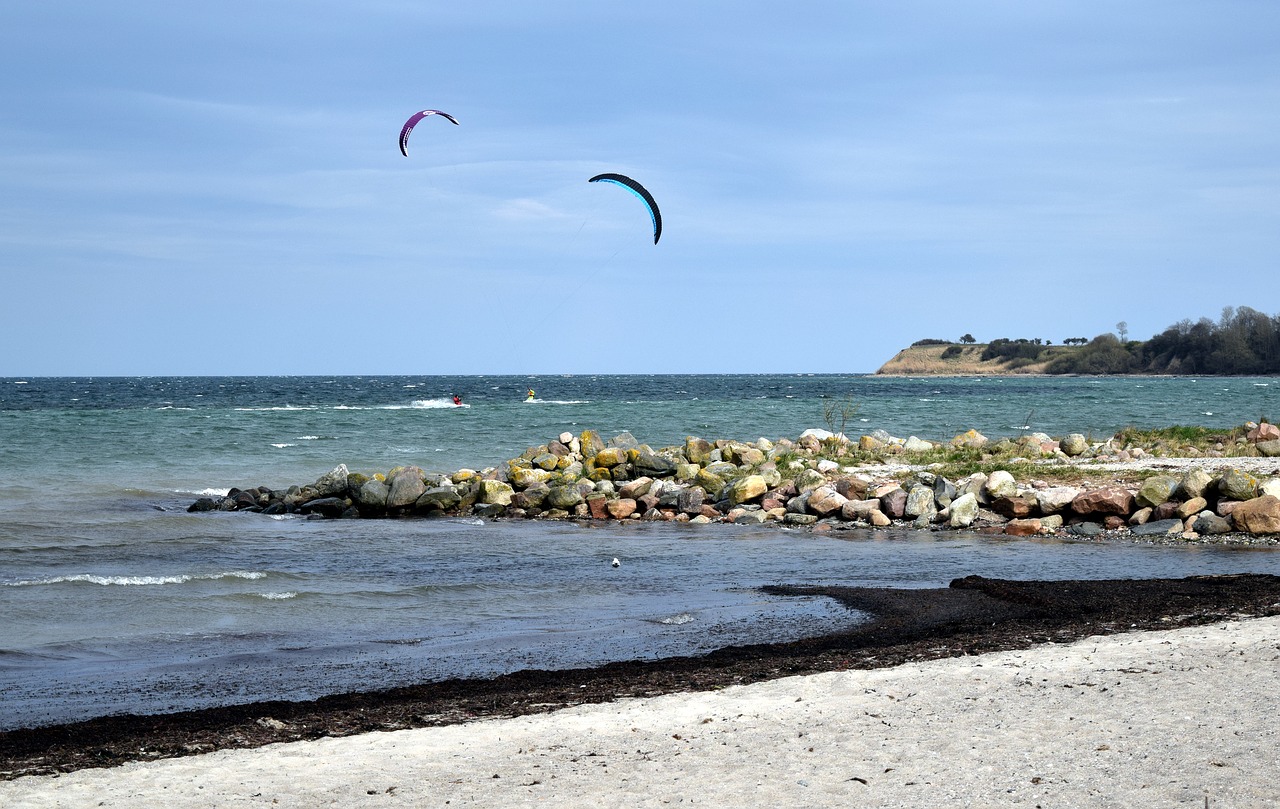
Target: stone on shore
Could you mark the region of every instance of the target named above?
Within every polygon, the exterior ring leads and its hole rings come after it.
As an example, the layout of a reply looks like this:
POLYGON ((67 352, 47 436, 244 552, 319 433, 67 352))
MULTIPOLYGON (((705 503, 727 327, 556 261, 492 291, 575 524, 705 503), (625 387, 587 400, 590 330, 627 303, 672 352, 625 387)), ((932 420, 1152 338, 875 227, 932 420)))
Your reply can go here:
POLYGON ((506 483, 495 480, 482 480, 480 484, 480 488, 477 500, 483 504, 492 504, 504 506, 510 505, 514 491, 512 487, 506 483))
POLYGON ((427 512, 438 511, 448 511, 458 506, 461 502, 462 498, 458 491, 452 486, 440 486, 427 489, 418 497, 414 504, 415 510, 427 512))
POLYGON ((1156 536, 1182 533, 1184 527, 1181 519, 1167 519, 1147 522, 1130 528, 1131 534, 1137 536, 1156 536))
POLYGON ((849 500, 841 495, 831 486, 824 486, 816 489, 811 493, 808 502, 808 508, 813 512, 821 517, 825 517, 841 510, 849 500))
POLYGON ((340 464, 333 469, 319 478, 313 485, 318 498, 332 497, 343 493, 347 489, 349 472, 346 464, 340 464))
POLYGON ((1073 433, 1062 439, 1059 445, 1060 450, 1069 457, 1077 457, 1082 455, 1088 450, 1089 446, 1088 442, 1084 435, 1077 433, 1073 433))
POLYGON ((584 501, 582 493, 576 485, 556 485, 549 488, 545 502, 550 508, 559 509, 567 511, 584 501))
POLYGON ((1013 497, 1017 495, 1017 484, 1011 473, 1004 470, 995 470, 988 475, 984 485, 984 490, 989 500, 995 500, 1006 497, 1013 497))
POLYGON ((417 466, 399 467, 389 479, 390 486, 386 506, 389 509, 403 508, 412 505, 426 490, 422 470, 417 466))
POLYGON ((1218 479, 1218 492, 1220 497, 1227 500, 1246 501, 1253 499, 1257 493, 1259 482, 1253 475, 1238 469, 1233 468, 1225 471, 1218 479))
POLYGON ((1267 534, 1280 533, 1280 499, 1272 495, 1265 495, 1241 503, 1231 511, 1231 519, 1237 529, 1252 534, 1267 534))
POLYGON ((1214 478, 1205 470, 1197 467, 1189 470, 1182 475, 1177 494, 1185 499, 1190 499, 1204 497, 1212 485, 1214 478))
POLYGON ((739 505, 761 497, 767 492, 768 487, 764 479, 759 475, 748 475, 730 484, 727 499, 733 505, 739 505))
POLYGON ((1038 490, 1035 494, 1038 506, 1041 512, 1046 515, 1057 514, 1069 508, 1073 500, 1081 494, 1081 490, 1074 487, 1056 486, 1038 490))
POLYGON ((1179 478, 1171 475, 1156 475, 1144 480, 1135 497, 1139 506, 1155 507, 1171 499, 1181 482, 1179 478))
POLYGON ((971 492, 966 492, 952 501, 949 507, 949 525, 953 528, 966 528, 972 525, 978 514, 979 504, 976 495, 971 492))
POLYGON ((1107 515, 1127 516, 1133 512, 1135 499, 1133 494, 1127 490, 1119 487, 1106 487, 1100 489, 1084 492, 1073 499, 1071 506, 1072 511, 1082 516, 1094 516, 1103 517, 1107 515))
POLYGON ((1026 519, 1012 519, 1006 525, 1004 531, 1007 535, 1016 536, 1031 536, 1040 533, 1042 529, 1041 520, 1037 518, 1028 518, 1026 519))
POLYGON ((1264 422, 1251 429, 1246 434, 1246 440, 1251 443, 1258 444, 1263 442, 1274 441, 1280 439, 1280 427, 1270 423, 1264 422))
POLYGON ((952 446, 964 448, 981 448, 985 446, 989 443, 989 439, 976 430, 970 429, 964 433, 954 437, 951 442, 952 446))
POLYGON ((385 510, 390 492, 390 487, 386 482, 368 478, 355 493, 355 501, 361 508, 376 511, 385 510))

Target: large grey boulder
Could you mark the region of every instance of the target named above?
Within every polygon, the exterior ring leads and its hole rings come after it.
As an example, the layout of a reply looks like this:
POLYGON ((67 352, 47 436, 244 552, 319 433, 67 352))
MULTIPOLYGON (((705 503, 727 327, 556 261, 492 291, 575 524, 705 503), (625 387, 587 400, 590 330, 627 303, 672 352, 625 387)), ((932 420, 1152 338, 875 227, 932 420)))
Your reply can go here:
POLYGON ((340 464, 333 469, 319 478, 313 486, 318 498, 331 497, 342 493, 347 489, 348 469, 345 464, 340 464))
POLYGON ((395 470, 392 477, 388 481, 390 488, 388 494, 387 509, 403 508, 412 505, 426 490, 422 470, 414 465, 395 470))
POLYGON ((931 520, 937 513, 932 486, 916 485, 909 490, 904 508, 904 517, 922 519, 926 521, 931 520))
POLYGON ((795 484, 798 491, 803 493, 810 491, 826 484, 827 482, 826 476, 814 469, 805 469, 798 474, 795 479, 795 484))
POLYGON ((1213 478, 1209 472, 1198 466, 1185 472, 1182 476, 1177 493, 1180 497, 1187 500, 1199 497, 1205 497, 1213 482, 1213 478))
POLYGON ((1232 522, 1211 512, 1202 512, 1194 521, 1192 525, 1194 532, 1203 535, 1214 535, 1230 533, 1233 529, 1232 522))
POLYGON ((632 463, 636 474, 658 478, 674 477, 678 468, 675 461, 646 449, 642 448, 636 451, 636 457, 632 463))
POLYGON ((389 484, 375 479, 369 479, 354 493, 356 503, 362 508, 372 511, 385 510, 390 491, 389 484))
POLYGON ((460 493, 452 486, 440 486, 426 489, 415 502, 415 509, 421 511, 448 511, 458 506, 462 498, 460 493))
POLYGON ((1151 521, 1140 525, 1132 526, 1130 530, 1134 536, 1156 536, 1182 533, 1183 527, 1183 521, 1179 519, 1167 519, 1163 520, 1151 521))
POLYGON ((551 508, 560 509, 568 511, 580 503, 584 502, 583 494, 577 486, 571 485, 559 485, 550 487, 543 505, 551 508))

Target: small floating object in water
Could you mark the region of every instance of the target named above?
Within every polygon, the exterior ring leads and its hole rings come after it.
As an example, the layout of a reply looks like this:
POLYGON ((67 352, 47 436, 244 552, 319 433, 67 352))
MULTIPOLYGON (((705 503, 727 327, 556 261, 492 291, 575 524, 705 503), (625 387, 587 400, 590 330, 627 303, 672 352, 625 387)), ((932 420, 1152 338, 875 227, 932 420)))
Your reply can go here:
POLYGON ((620 567, 620 560, 615 557, 612 559, 611 566, 616 568, 620 567))

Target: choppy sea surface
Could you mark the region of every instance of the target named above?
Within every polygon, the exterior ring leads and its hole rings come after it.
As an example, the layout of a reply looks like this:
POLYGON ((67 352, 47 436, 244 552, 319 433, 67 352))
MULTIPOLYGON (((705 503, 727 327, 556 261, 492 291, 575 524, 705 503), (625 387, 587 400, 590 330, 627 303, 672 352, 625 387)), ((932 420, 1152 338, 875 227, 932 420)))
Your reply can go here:
POLYGON ((292 699, 438 679, 707 651, 719 646, 816 634, 861 619, 825 600, 764 597, 756 588, 775 583, 927 587, 969 574, 1014 578, 1172 577, 1209 573, 1280 572, 1276 550, 998 539, 963 533, 846 531, 824 536, 767 527, 512 522, 471 519, 332 521, 184 511, 198 495, 239 487, 310 482, 339 463, 369 473, 408 463, 440 471, 494 465, 565 431, 629 432, 652 446, 675 444, 691 434, 709 438, 795 437, 809 427, 832 427, 943 439, 972 427, 992 437, 1032 431, 1105 437, 1126 426, 1230 426, 1280 413, 1280 378, 895 378, 827 375, 113 378, 0 378, 0 730, 128 712, 157 712, 276 698, 292 699))

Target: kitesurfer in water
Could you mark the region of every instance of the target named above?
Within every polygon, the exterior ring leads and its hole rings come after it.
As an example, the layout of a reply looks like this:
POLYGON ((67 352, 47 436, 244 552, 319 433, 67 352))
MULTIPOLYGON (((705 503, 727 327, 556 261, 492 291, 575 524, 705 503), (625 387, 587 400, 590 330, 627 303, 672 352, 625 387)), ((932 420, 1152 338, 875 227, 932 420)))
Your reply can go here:
POLYGON ((527 392, 527 400, 533 400, 535 397, 535 392, 531 387, 527 392))
POLYGON ((453 397, 453 404, 456 406, 461 406, 462 402, 460 395, 455 394, 453 397))

